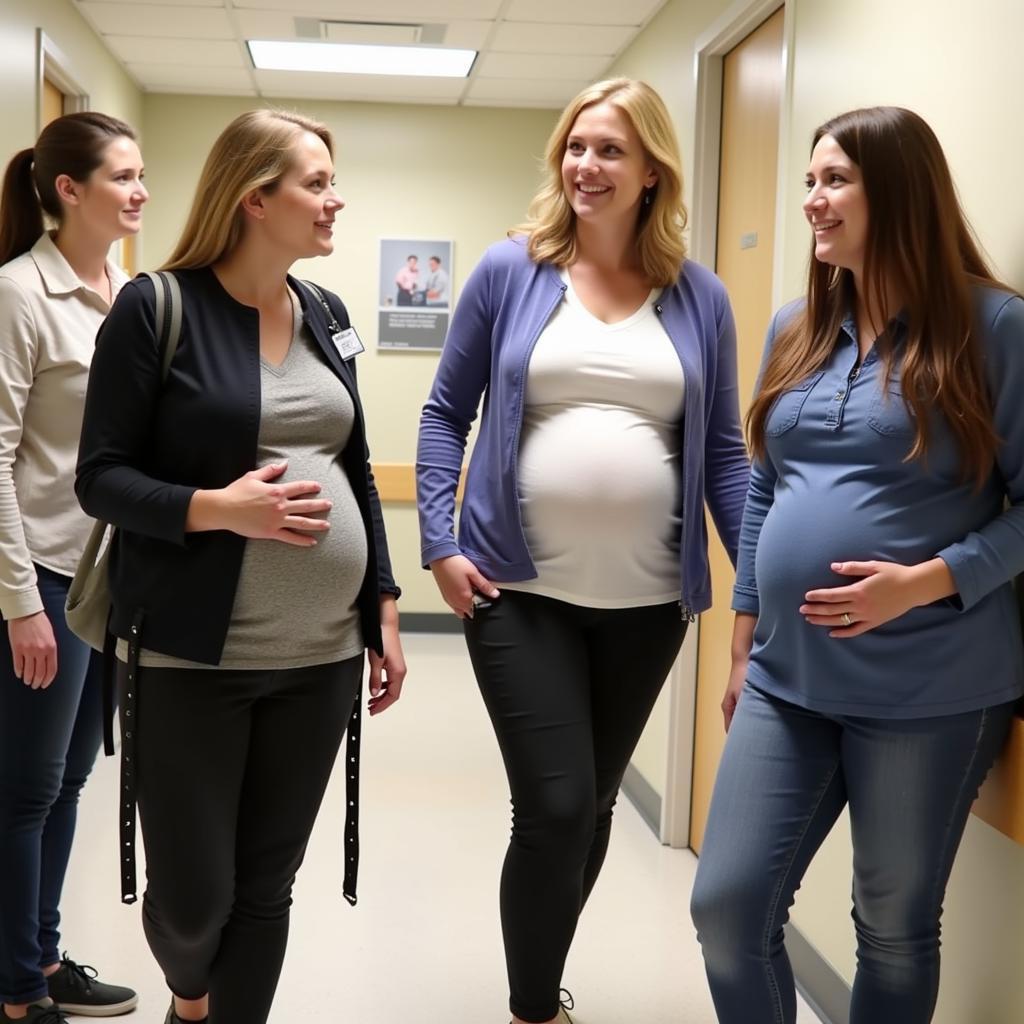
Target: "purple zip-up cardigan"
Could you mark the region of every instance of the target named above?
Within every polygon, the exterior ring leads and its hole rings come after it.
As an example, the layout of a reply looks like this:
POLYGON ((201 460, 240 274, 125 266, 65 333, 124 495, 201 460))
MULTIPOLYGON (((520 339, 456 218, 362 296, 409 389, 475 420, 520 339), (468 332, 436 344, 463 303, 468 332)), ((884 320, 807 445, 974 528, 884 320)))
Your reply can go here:
MULTIPOLYGON (((528 362, 535 343, 566 291, 556 267, 531 261, 523 238, 514 238, 490 246, 467 281, 455 310, 434 383, 421 417, 416 469, 422 564, 462 553, 495 583, 529 580, 537 575, 524 535, 517 489, 518 456, 528 362), (455 497, 467 436, 484 394, 482 421, 469 465, 457 539, 454 533, 455 497)), ((682 483, 680 563, 680 606, 686 619, 710 607, 711 589, 704 505, 705 498, 734 565, 750 470, 739 424, 735 326, 725 287, 712 272, 686 259, 676 283, 665 289, 654 307, 681 361, 685 382, 685 409, 681 423, 682 483)))

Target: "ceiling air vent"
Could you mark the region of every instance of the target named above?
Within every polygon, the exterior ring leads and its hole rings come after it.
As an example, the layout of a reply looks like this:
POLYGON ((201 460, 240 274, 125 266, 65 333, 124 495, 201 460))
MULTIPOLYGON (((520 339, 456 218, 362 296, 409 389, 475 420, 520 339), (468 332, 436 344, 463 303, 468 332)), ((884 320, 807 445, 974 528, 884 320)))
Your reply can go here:
POLYGON ((336 43, 371 45, 443 45, 447 24, 428 24, 382 23, 353 21, 327 20, 305 17, 295 17, 296 36, 301 39, 318 40, 336 43))

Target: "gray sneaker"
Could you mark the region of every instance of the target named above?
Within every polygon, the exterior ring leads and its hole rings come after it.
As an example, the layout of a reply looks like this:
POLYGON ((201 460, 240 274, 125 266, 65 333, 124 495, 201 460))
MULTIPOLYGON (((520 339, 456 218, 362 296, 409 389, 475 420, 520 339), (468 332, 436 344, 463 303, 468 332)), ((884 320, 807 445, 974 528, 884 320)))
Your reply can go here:
POLYGON ((66 952, 62 958, 59 969, 47 978, 50 997, 62 1013, 96 1017, 116 1016, 134 1010, 138 1001, 138 995, 130 988, 99 982, 97 970, 87 965, 80 965, 69 959, 66 952))
MULTIPOLYGON (((69 1024, 67 1017, 57 1009, 51 1000, 47 999, 28 1005, 26 1017, 19 1019, 19 1024, 69 1024)), ((0 1005, 0 1022, 14 1021, 5 1012, 2 1005, 0 1005)))

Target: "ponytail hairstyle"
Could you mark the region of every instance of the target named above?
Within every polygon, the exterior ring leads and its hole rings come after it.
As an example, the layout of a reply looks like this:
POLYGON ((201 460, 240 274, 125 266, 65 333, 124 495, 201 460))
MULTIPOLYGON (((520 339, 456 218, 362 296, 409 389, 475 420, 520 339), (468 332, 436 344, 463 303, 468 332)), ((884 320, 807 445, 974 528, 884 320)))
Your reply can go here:
POLYGON ((64 175, 83 184, 102 163, 109 143, 122 136, 135 141, 137 135, 125 122, 101 113, 88 111, 64 115, 49 123, 42 131, 34 147, 22 150, 11 159, 6 170, 0 195, 0 266, 31 249, 45 229, 44 214, 59 224, 65 215, 54 183, 59 176, 64 175))

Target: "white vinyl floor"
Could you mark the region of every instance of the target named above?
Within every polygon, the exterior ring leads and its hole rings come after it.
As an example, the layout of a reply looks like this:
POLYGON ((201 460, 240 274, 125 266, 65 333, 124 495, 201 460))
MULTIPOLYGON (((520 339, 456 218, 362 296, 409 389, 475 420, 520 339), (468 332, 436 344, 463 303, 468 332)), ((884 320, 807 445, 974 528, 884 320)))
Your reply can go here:
MULTIPOLYGON (((510 828, 508 791, 494 738, 476 688, 460 636, 411 634, 404 639, 410 671, 402 701, 382 716, 364 722, 360 902, 353 910, 341 897, 341 841, 344 801, 339 770, 335 772, 295 889, 289 948, 271 1024, 329 1021, 335 1024, 507 1024, 509 1016, 497 907, 498 875, 510 828)), ((563 981, 576 997, 576 1024, 714 1024, 715 1018, 687 908, 696 859, 690 852, 663 848, 629 803, 621 799, 605 869, 581 922, 563 981)), ((140 1007, 124 1024, 162 1024, 169 998, 143 938, 138 907, 120 905, 116 859, 116 759, 100 759, 83 797, 77 838, 63 903, 64 945, 74 959, 96 966, 108 981, 133 985, 140 993, 140 1007)), ((799 1024, 812 1024, 818 1018, 801 1002, 799 1024)))

